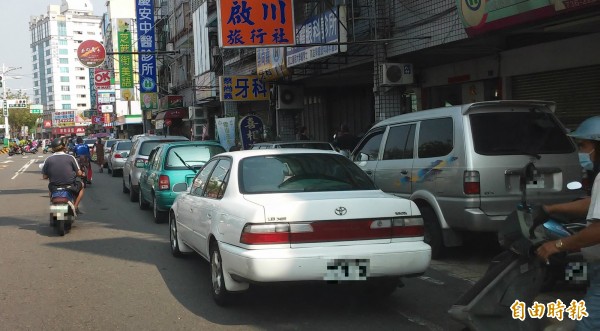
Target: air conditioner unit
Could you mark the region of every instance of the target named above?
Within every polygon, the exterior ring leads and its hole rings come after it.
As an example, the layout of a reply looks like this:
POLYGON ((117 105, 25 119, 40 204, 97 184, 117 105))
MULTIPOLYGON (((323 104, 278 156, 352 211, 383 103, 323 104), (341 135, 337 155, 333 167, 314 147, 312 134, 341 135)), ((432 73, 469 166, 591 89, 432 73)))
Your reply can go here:
POLYGON ((382 85, 403 85, 412 84, 414 81, 413 68, 412 64, 406 63, 386 63, 381 65, 381 69, 382 85))
POLYGON ((277 96, 276 109, 302 109, 304 106, 304 95, 303 86, 297 85, 279 85, 277 89, 277 96))

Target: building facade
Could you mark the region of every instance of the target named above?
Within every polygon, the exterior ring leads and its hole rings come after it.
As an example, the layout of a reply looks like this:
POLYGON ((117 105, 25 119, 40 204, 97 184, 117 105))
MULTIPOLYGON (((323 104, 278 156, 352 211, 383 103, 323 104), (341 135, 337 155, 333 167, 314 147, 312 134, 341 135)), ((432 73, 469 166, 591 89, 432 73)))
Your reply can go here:
POLYGON ((89 70, 78 61, 77 48, 84 40, 91 40, 102 41, 100 26, 101 17, 93 16, 93 8, 89 0, 76 1, 63 0, 61 5, 49 5, 47 13, 30 19, 29 28, 31 35, 31 55, 33 70, 33 103, 44 105, 44 126, 42 130, 42 136, 47 137, 75 133, 81 135, 85 134, 85 128, 92 123, 88 112, 91 108, 90 93, 90 79, 89 70))

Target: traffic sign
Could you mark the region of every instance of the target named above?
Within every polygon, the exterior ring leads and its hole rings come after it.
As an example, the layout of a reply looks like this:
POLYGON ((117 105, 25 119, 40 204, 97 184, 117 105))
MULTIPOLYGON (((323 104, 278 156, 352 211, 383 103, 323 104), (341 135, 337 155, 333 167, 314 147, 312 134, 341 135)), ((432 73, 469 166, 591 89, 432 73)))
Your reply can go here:
POLYGON ((3 100, 3 107, 2 105, 3 111, 3 116, 6 117, 8 116, 8 102, 5 100, 3 100))
POLYGON ((35 105, 30 105, 30 113, 35 114, 42 114, 43 112, 43 105, 37 104, 33 104, 35 105))
POLYGON ((3 87, 3 76, 0 75, 0 87, 3 87))
POLYGON ((27 108, 28 104, 26 99, 16 99, 14 100, 8 100, 9 102, 8 108, 27 108))

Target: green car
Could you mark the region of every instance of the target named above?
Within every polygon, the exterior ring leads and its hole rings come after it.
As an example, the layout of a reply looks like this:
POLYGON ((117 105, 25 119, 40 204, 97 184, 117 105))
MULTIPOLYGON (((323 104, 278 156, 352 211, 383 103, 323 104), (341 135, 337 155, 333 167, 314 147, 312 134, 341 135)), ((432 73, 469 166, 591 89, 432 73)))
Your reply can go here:
POLYGON ((212 141, 183 141, 181 142, 175 142, 159 144, 150 153, 139 180, 139 205, 140 209, 148 209, 152 204, 155 223, 161 223, 166 219, 167 213, 174 201, 178 193, 172 191, 172 186, 177 183, 187 182, 189 187, 197 172, 212 156, 225 152, 225 150, 219 143, 212 141))

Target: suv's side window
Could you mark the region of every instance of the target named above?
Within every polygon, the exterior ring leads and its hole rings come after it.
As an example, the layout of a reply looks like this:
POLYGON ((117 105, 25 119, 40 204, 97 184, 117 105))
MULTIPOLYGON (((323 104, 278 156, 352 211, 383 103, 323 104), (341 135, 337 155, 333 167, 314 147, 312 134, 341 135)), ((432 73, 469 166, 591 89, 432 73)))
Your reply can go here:
POLYGON ((360 146, 354 156, 354 161, 367 161, 360 158, 364 156, 368 156, 368 161, 370 161, 377 160, 383 135, 383 130, 370 133, 367 139, 363 140, 360 146))
POLYGON ((210 198, 219 199, 223 196, 228 178, 229 171, 231 167, 231 161, 228 159, 221 159, 215 168, 211 175, 204 193, 204 196, 210 198))
POLYGON ((209 176, 218 160, 213 160, 205 165, 195 178, 194 178, 190 192, 192 195, 201 196, 204 189, 208 180, 209 176))
POLYGON ((425 158, 445 156, 451 152, 453 148, 453 123, 452 118, 438 118, 440 119, 425 120, 421 122, 419 132, 418 157, 421 158, 425 158))
POLYGON ((383 160, 409 159, 413 158, 415 128, 415 124, 411 124, 407 125, 402 125, 390 127, 388 134, 384 151, 383 160))

